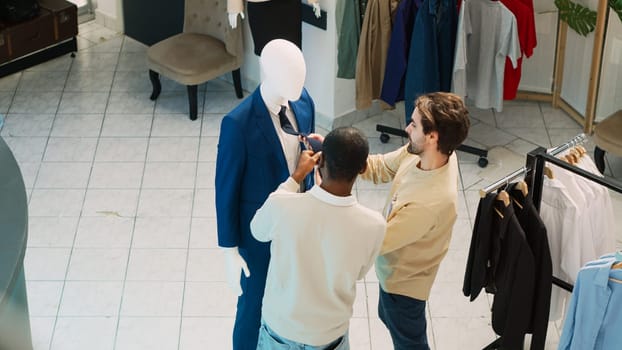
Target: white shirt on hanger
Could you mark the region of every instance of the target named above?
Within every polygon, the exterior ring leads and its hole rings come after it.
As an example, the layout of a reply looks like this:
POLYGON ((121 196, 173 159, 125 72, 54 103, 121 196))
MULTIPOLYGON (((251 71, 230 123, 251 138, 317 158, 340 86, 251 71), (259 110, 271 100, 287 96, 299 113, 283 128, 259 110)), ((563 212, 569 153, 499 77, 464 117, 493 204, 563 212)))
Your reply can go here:
POLYGON ((453 92, 474 102, 475 106, 479 108, 495 108, 498 112, 502 111, 504 73, 506 57, 510 58, 513 66, 517 67, 517 61, 521 56, 516 19, 513 13, 499 1, 483 0, 464 0, 459 15, 452 85, 453 92))

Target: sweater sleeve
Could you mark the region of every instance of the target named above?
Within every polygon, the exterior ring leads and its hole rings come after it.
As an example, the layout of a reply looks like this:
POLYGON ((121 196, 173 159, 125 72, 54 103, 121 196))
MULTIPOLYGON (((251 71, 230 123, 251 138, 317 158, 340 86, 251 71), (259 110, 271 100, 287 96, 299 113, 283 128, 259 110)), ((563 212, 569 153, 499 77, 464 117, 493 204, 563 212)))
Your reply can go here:
POLYGON ((392 215, 388 218, 386 235, 379 255, 385 255, 419 240, 434 228, 436 224, 436 214, 427 207, 411 204, 407 204, 400 208, 392 215))
POLYGON ((362 179, 372 181, 375 183, 383 183, 390 182, 394 177, 401 163, 409 154, 406 148, 408 146, 404 146, 394 151, 386 154, 370 155, 367 160, 367 169, 361 176, 362 179))
POLYGON ((274 192, 272 192, 262 206, 258 209, 250 223, 251 232, 254 238, 262 242, 268 242, 274 239, 274 228, 275 224, 278 220, 279 215, 282 215, 282 210, 278 200, 279 194, 296 193, 299 188, 299 185, 293 178, 289 177, 286 181, 281 184, 274 192))

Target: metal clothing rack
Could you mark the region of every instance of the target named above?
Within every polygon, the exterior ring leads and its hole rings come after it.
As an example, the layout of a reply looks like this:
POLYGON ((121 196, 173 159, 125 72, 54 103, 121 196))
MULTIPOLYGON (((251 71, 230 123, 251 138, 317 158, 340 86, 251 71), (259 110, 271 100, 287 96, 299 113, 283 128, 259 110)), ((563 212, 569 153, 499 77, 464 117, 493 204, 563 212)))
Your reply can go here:
MULTIPOLYGON (((403 137, 409 137, 405 130, 389 127, 384 125, 376 124, 376 131, 381 132, 380 137, 380 141, 383 143, 387 143, 389 140, 391 135, 403 137)), ((457 149, 461 151, 479 156, 478 165, 483 168, 488 165, 488 158, 487 160, 488 151, 470 146, 464 145, 460 145, 457 149)))
MULTIPOLYGON (((519 177, 523 177, 532 195, 532 200, 535 207, 539 212, 542 196, 542 192, 544 177, 544 169, 546 161, 552 163, 568 171, 604 186, 619 193, 622 193, 622 184, 614 180, 600 177, 570 164, 555 157, 560 153, 584 142, 587 138, 587 134, 581 133, 576 136, 569 141, 548 151, 544 147, 539 147, 528 153, 526 159, 526 165, 509 174, 488 186, 480 190, 480 195, 485 195, 505 186, 519 177)), ((572 292, 574 286, 554 276, 552 276, 552 283, 557 286, 567 291, 572 292)), ((502 336, 483 348, 483 350, 501 349, 502 336)))

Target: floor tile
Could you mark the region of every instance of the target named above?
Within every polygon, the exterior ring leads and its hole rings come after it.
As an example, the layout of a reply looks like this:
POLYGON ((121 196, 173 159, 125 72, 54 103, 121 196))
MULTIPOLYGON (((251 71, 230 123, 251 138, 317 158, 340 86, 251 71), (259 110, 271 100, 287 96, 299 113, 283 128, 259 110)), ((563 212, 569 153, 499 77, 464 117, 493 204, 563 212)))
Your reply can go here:
POLYGON ((21 92, 43 92, 62 91, 68 75, 68 71, 25 71, 23 74, 19 84, 17 90, 21 92))
POLYGON ((28 281, 26 285, 28 300, 28 310, 31 317, 56 317, 59 309, 60 301, 64 283, 63 281, 28 281))
POLYGON ((57 248, 63 247, 72 248, 78 224, 78 217, 41 217, 29 216, 28 229, 28 247, 59 247, 57 248))
POLYGON ((137 249, 135 248, 131 250, 126 280, 131 281, 184 281, 184 278, 186 269, 187 251, 183 249, 137 249))
POLYGON ((129 248, 132 237, 132 232, 134 221, 132 218, 125 218, 114 216, 107 216, 105 217, 82 217, 79 223, 75 240, 74 247, 81 248, 129 248))
POLYGON ((192 136, 196 137, 200 136, 201 128, 201 122, 200 118, 194 121, 189 119, 187 113, 181 113, 180 115, 178 110, 176 114, 159 114, 156 106, 156 113, 153 125, 152 136, 161 137, 167 137, 192 136))
POLYGON ((231 317, 235 316, 237 297, 225 282, 187 282, 186 285, 184 297, 183 311, 182 313, 184 317, 231 317))
POLYGON ((215 189, 199 189, 195 192, 193 209, 192 213, 193 217, 215 217, 216 213, 215 202, 215 189))
POLYGON ((36 317, 30 316, 30 324, 33 350, 50 350, 50 344, 56 321, 56 317, 36 317))
POLYGON ((8 76, 0 78, 0 91, 15 91, 22 76, 23 72, 18 72, 8 76))
POLYGON ((178 348, 178 344, 181 318, 145 318, 121 317, 119 321, 119 327, 115 349, 120 350, 152 349, 171 350, 178 348))
POLYGON ((193 196, 192 190, 173 190, 151 189, 146 189, 141 191, 141 195, 137 215, 140 217, 190 217, 191 213, 193 196))
POLYGON ((95 114, 99 113, 103 114, 105 112, 108 100, 108 92, 65 92, 62 97, 58 111, 58 113, 71 114, 95 114))
POLYGON ((481 349, 496 339, 495 335, 489 322, 486 318, 444 318, 433 318, 435 342, 437 350, 455 349, 481 349), (456 330, 460 330, 458 333, 456 330))
POLYGON ((98 141, 97 137, 49 137, 43 160, 46 162, 90 162, 93 160, 98 141))
POLYGON ((95 70, 104 71, 114 71, 118 61, 119 53, 106 53, 100 52, 86 51, 82 50, 77 53, 72 66, 72 71, 91 71, 95 70))
POLYGON ((188 262, 186 276, 186 281, 197 282, 226 282, 226 273, 225 258, 221 249, 188 249, 188 262))
POLYGON ((59 313, 60 317, 109 317, 118 315, 121 299, 123 285, 122 281, 107 282, 93 281, 83 282, 85 281, 66 281, 64 288, 59 313))
POLYGON ((182 320, 179 350, 202 350, 206 349, 206 343, 215 349, 232 349, 232 339, 231 332, 234 322, 234 318, 228 317, 184 317, 182 320))
POLYGON ((192 189, 195 185, 195 181, 197 164, 193 162, 147 162, 145 166, 144 176, 142 184, 142 187, 148 189, 192 189))
POLYGON ((177 317, 181 316, 181 311, 183 298, 184 282, 156 282, 134 281, 127 281, 125 286, 121 311, 121 316, 144 317, 177 317))
POLYGON ((143 174, 145 163, 141 162, 95 162, 92 167, 92 171, 88 186, 89 188, 100 189, 106 188, 123 189, 135 189, 140 188, 143 183, 143 174))
POLYGON ((196 188, 215 188, 215 162, 198 162, 196 180, 196 188))
POLYGON ((191 217, 154 217, 148 218, 140 217, 136 219, 132 243, 133 248, 187 248, 189 243, 190 227, 191 217))
POLYGON ((108 317, 60 317, 57 320, 51 346, 51 350, 80 350, 84 349, 101 350, 112 350, 114 345, 114 341, 117 319, 108 317))
MULTIPOLYGON (((181 91, 177 92, 164 92, 157 98, 155 112, 157 114, 180 114, 176 117, 189 120, 189 101, 187 93, 188 92, 181 91)), ((203 104, 205 93, 203 92, 197 92, 197 110, 199 115, 201 115, 203 111, 203 104)), ((200 130, 200 121, 195 119, 194 124, 197 130, 200 130)))
POLYGON ((153 115, 147 114, 130 114, 126 115, 120 114, 107 114, 104 121, 101 136, 112 137, 146 137, 150 135, 153 118, 153 115))
POLYGON ((28 91, 18 91, 13 98, 13 101, 9 110, 10 113, 46 114, 56 113, 61 97, 61 91, 51 92, 39 92, 35 94, 28 91))
POLYGON ((147 161, 196 161, 197 159, 199 139, 198 137, 151 137, 147 157, 147 161))
POLYGON ((33 136, 48 137, 50 132, 54 118, 54 114, 9 114, 4 121, 4 125, 0 134, 2 136, 33 136))
POLYGON ((215 162, 217 154, 218 138, 214 137, 202 137, 201 139, 199 153, 199 161, 204 162, 215 162))
POLYGON ((106 112, 113 114, 149 114, 154 112, 155 103, 149 99, 147 94, 140 92, 111 92, 110 95, 106 112))
POLYGON ((50 189, 69 189, 74 188, 76 189, 85 188, 88 182, 91 169, 91 163, 73 162, 43 162, 40 168, 35 187, 41 189, 45 188, 50 189))
POLYGON ((109 92, 115 76, 115 71, 100 70, 94 69, 95 70, 82 71, 72 70, 69 74, 64 91, 67 92, 109 92))
POLYGON ((80 216, 82 206, 85 196, 85 190, 81 189, 72 190, 70 189, 37 189, 33 190, 29 204, 29 216, 36 216, 59 217, 69 216, 72 217, 80 216))
POLYGON ((141 92, 146 94, 149 93, 149 96, 152 90, 152 85, 149 79, 147 71, 117 71, 114 76, 114 80, 112 84, 112 92, 141 92))
POLYGON ((69 281, 122 281, 125 277, 128 255, 128 249, 103 249, 81 248, 75 248, 72 253, 66 279, 69 281))
POLYGON ((25 279, 28 281, 34 281, 38 280, 45 281, 64 281, 71 250, 70 248, 29 248, 26 252, 24 262, 25 279))
POLYGON ((148 143, 148 138, 143 138, 102 137, 99 140, 95 157, 95 162, 130 162, 145 161, 148 143))
POLYGON ((203 116, 202 128, 201 132, 201 136, 205 136, 218 137, 220 134, 220 127, 224 114, 220 113, 205 113, 203 116))
POLYGON ((55 119, 51 134, 54 137, 99 137, 102 125, 103 114, 58 114, 55 119))
POLYGON ((116 70, 119 71, 138 71, 142 72, 146 78, 148 76, 147 59, 147 55, 143 50, 138 52, 120 52, 118 64, 116 70))
POLYGON ((130 217, 136 215, 138 196, 139 191, 131 189, 126 190, 112 189, 88 189, 86 196, 82 213, 82 216, 111 216, 130 217))
POLYGON ((216 226, 216 218, 192 218, 190 239, 189 248, 218 248, 218 242, 216 226))

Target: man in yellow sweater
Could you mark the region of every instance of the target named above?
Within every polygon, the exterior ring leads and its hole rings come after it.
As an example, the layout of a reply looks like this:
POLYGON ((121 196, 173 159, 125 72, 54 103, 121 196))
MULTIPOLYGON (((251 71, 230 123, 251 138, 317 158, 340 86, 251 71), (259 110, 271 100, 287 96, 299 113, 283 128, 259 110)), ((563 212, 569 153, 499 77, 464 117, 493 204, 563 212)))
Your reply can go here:
POLYGON ((466 138, 470 124, 467 110, 461 98, 454 94, 438 92, 420 96, 416 101, 410 124, 405 128, 408 135, 408 144, 395 151, 382 155, 369 155, 367 162, 367 169, 362 178, 379 184, 393 181, 384 212, 387 222, 387 230, 379 256, 376 261, 376 272, 380 283, 379 316, 390 331, 395 350, 408 350, 429 349, 426 334, 425 305, 440 264, 448 249, 452 231, 457 215, 458 168, 455 150, 466 138))

